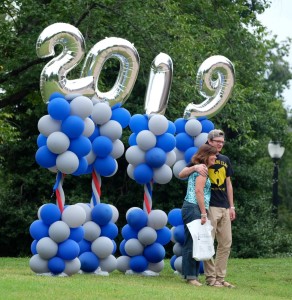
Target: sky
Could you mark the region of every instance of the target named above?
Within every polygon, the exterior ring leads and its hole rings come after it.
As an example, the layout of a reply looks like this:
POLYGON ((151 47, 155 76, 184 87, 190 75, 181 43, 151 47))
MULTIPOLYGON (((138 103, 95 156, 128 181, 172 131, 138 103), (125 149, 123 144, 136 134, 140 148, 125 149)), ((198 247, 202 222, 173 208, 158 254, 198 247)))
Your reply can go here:
MULTIPOLYGON (((258 16, 258 18, 264 26, 266 26, 268 30, 272 32, 272 35, 276 35, 278 36, 277 40, 278 42, 282 41, 288 37, 292 37, 292 0, 272 0, 271 7, 267 9, 264 13, 258 16)), ((290 81, 291 88, 286 89, 283 95, 284 97, 284 107, 292 109, 292 81, 290 81)), ((290 49, 290 55, 286 60, 290 63, 290 67, 292 67, 292 49, 290 49)))

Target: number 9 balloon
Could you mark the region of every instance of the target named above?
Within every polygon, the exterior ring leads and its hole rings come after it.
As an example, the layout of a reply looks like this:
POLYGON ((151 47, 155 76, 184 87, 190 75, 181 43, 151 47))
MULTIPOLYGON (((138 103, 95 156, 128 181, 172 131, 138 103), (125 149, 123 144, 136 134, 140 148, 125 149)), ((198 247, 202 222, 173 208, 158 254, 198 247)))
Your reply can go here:
POLYGON ((55 58, 48 62, 41 72, 40 81, 40 90, 44 103, 48 102, 50 95, 54 92, 59 92, 65 95, 71 93, 89 95, 93 95, 94 93, 93 77, 91 76, 74 80, 68 80, 66 77, 67 73, 71 70, 83 59, 85 50, 85 41, 83 36, 79 30, 70 24, 62 23, 56 23, 45 28, 38 38, 36 45, 37 56, 43 58, 55 55, 54 47, 58 44, 62 44, 63 48, 62 52, 55 58))
POLYGON ((184 118, 187 119, 191 117, 198 117, 202 116, 210 118, 215 115, 224 107, 228 100, 231 94, 234 85, 235 79, 235 72, 233 64, 225 57, 220 55, 210 57, 203 62, 198 71, 196 81, 196 85, 200 94, 207 99, 198 105, 193 103, 188 104, 184 112, 184 118), (218 77, 214 80, 214 76, 218 77))

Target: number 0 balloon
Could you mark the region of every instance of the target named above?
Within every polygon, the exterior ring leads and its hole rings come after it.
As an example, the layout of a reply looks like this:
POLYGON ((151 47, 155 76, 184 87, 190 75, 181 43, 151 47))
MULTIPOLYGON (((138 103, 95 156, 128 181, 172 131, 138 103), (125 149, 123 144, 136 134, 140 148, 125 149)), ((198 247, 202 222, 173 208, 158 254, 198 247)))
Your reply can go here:
POLYGON ((224 107, 228 100, 231 94, 234 85, 235 77, 235 72, 233 64, 225 57, 220 55, 215 55, 217 56, 212 56, 205 60, 200 67, 197 74, 196 85, 200 93, 206 100, 199 104, 190 103, 186 108, 184 112, 184 118, 187 119, 191 117, 198 117, 202 116, 210 118, 215 115, 224 107), (215 75, 218 77, 214 80, 215 75))

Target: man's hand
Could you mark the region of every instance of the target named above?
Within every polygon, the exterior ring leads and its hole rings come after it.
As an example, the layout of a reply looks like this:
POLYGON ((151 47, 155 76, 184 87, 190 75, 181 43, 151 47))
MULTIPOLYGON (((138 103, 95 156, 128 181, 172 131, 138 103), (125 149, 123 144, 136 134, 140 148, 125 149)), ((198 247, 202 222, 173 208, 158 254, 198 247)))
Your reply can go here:
POLYGON ((200 165, 196 165, 196 172, 197 172, 202 176, 207 177, 208 173, 208 169, 206 165, 204 164, 198 164, 200 165))
POLYGON ((236 215, 235 208, 234 207, 230 207, 229 212, 230 216, 230 220, 232 221, 236 219, 236 215))

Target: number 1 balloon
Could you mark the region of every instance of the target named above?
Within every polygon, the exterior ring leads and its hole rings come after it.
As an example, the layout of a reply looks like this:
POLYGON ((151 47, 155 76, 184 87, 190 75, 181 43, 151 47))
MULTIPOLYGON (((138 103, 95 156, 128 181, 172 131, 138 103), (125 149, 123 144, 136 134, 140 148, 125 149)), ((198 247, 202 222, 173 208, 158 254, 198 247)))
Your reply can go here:
POLYGON ((161 53, 156 56, 151 65, 149 80, 148 84, 144 103, 144 107, 146 114, 160 114, 164 115, 168 103, 170 88, 171 88, 173 73, 173 63, 171 58, 167 54, 161 53))
POLYGON ((233 64, 225 57, 220 55, 216 55, 210 57, 203 62, 198 71, 196 81, 196 85, 200 93, 206 100, 199 104, 192 103, 188 104, 184 112, 184 118, 187 119, 191 117, 205 117, 210 118, 215 115, 224 107, 228 100, 231 94, 234 85, 235 77, 235 72, 233 64), (215 75, 218 77, 214 80, 215 75))
POLYGON ((46 64, 41 73, 40 80, 40 90, 44 102, 47 103, 51 94, 54 92, 58 92, 64 95, 71 93, 87 95, 94 95, 94 90, 93 77, 89 76, 73 80, 70 80, 66 78, 67 73, 77 66, 79 62, 83 59, 85 50, 85 41, 83 36, 79 30, 70 24, 62 23, 56 23, 45 28, 38 38, 36 45, 37 56, 43 58, 53 56, 55 55, 54 47, 58 44, 62 45, 63 49, 59 55, 46 64))

